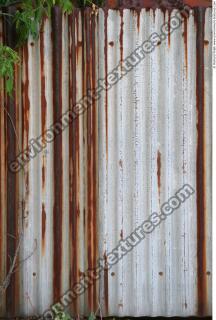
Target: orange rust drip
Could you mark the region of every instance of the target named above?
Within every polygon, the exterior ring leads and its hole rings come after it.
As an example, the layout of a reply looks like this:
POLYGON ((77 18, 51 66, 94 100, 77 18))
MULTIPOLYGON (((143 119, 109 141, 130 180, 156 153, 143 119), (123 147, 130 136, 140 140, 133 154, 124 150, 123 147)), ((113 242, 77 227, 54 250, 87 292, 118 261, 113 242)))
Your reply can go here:
MULTIPOLYGON (((78 254, 79 250, 78 235, 79 204, 79 138, 79 119, 75 119, 71 124, 69 130, 69 138, 70 142, 69 151, 70 166, 69 171, 70 199, 69 205, 70 215, 69 221, 70 223, 70 236, 72 240, 72 244, 71 253, 72 260, 70 272, 70 281, 72 286, 78 282, 78 275, 79 271, 78 264, 78 254)), ((77 57, 76 53, 75 28, 77 19, 76 18, 76 13, 74 12, 69 18, 69 34, 71 41, 69 56, 70 69, 69 82, 69 95, 70 101, 72 106, 76 104, 76 69, 77 57)), ((77 314, 78 310, 78 302, 76 298, 72 304, 74 313, 77 314)))
POLYGON ((159 150, 158 149, 157 158, 157 172, 158 184, 159 198, 160 198, 161 181, 161 154, 159 150))
MULTIPOLYGON (((88 165, 87 169, 88 187, 88 194, 87 199, 88 203, 87 222, 88 229, 87 230, 88 252, 87 256, 88 260, 88 268, 93 269, 97 264, 97 196, 97 169, 96 171, 97 159, 96 132, 97 128, 97 115, 96 104, 94 99, 91 100, 91 105, 88 109, 87 114, 87 151, 88 165)), ((95 58, 96 54, 95 41, 95 16, 91 14, 88 10, 85 17, 86 37, 86 58, 87 84, 86 82, 87 89, 94 89, 96 86, 96 73, 95 68, 96 62, 95 58)), ((88 288, 88 302, 90 310, 95 310, 97 307, 97 283, 95 282, 88 288)))
MULTIPOLYGON (((105 66, 105 81, 106 87, 107 89, 108 83, 107 79, 108 73, 108 33, 107 26, 108 14, 108 10, 105 10, 104 13, 104 39, 105 37, 104 44, 104 48, 105 66)), ((108 160, 108 94, 107 90, 106 88, 105 98, 105 113, 106 131, 106 160, 108 160)))
POLYGON ((137 17, 137 29, 139 33, 140 27, 140 15, 141 9, 136 9, 137 17))
POLYGON ((42 207, 42 253, 44 256, 45 248, 45 243, 46 227, 46 215, 45 206, 43 202, 42 207))
POLYGON ((184 41, 185 51, 185 55, 186 71, 186 78, 188 75, 188 54, 187 39, 187 24, 188 20, 185 16, 184 18, 184 41))
MULTIPOLYGON (((54 248, 53 265, 53 296, 54 302, 58 300, 61 294, 62 261, 62 209, 63 211, 62 202, 62 188, 63 186, 62 181, 63 177, 62 160, 62 135, 57 135, 54 140, 54 196, 53 219, 54 248)), ((54 123, 61 117, 62 113, 62 13, 59 7, 55 6, 52 10, 52 29, 53 51, 53 101, 54 123)))
POLYGON ((204 99, 205 95, 204 88, 204 38, 205 16, 205 9, 197 8, 199 9, 195 9, 195 19, 197 27, 196 46, 196 53, 197 57, 196 62, 196 70, 197 74, 196 83, 197 115, 197 157, 196 161, 197 165, 196 170, 197 198, 197 251, 198 285, 198 315, 203 316, 206 314, 207 300, 206 269, 206 212, 205 203, 206 199, 205 190, 205 103, 204 99))

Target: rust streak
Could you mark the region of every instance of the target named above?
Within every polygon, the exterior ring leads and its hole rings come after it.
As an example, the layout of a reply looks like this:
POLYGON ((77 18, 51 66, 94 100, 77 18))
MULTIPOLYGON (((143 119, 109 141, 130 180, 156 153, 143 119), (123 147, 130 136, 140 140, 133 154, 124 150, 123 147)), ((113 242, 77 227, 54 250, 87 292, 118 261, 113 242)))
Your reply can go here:
POLYGON ((44 256, 45 248, 45 242, 46 226, 46 215, 45 206, 43 202, 42 207, 42 253, 44 256))
POLYGON ((107 265, 107 257, 105 252, 104 254, 104 259, 105 263, 104 272, 104 296, 105 306, 105 310, 106 314, 108 314, 109 304, 109 298, 108 300, 109 296, 108 277, 109 275, 107 265))
POLYGON ((105 66, 105 83, 106 87, 105 100, 105 113, 106 131, 106 160, 108 160, 108 90, 107 92, 108 82, 107 78, 108 74, 108 32, 107 28, 108 18, 108 10, 105 10, 104 13, 104 39, 105 37, 104 44, 104 48, 105 66))
MULTIPOLYGON (((53 240, 54 249, 53 247, 55 253, 53 257, 53 287, 54 301, 60 298, 61 292, 62 264, 62 195, 62 188, 63 186, 62 181, 63 177, 62 160, 62 135, 56 135, 54 142, 54 196, 53 219, 53 226, 54 242, 53 240)), ((52 29, 53 51, 53 99, 54 123, 59 119, 62 114, 62 12, 60 8, 55 5, 52 10, 52 29)))
POLYGON ((196 46, 197 53, 196 66, 197 77, 196 80, 196 88, 197 110, 197 157, 196 161, 197 165, 196 169, 197 183, 197 251, 198 285, 198 315, 202 316, 206 315, 207 299, 206 270, 206 218, 205 203, 206 199, 205 190, 205 107, 204 76, 204 39, 205 17, 205 9, 197 8, 195 11, 195 19, 197 27, 196 46))
MULTIPOLYGON (((69 211, 70 209, 70 231, 72 242, 72 251, 71 253, 72 261, 70 273, 70 280, 71 284, 77 283, 79 274, 78 261, 78 249, 79 245, 78 240, 78 229, 79 207, 79 119, 74 120, 69 129, 69 133, 70 145, 69 149, 70 167, 69 172, 70 194, 69 211)), ((69 87, 70 88, 69 92, 71 105, 76 105, 76 66, 78 57, 76 50, 76 30, 78 21, 77 12, 76 10, 69 18, 69 31, 70 41, 69 55, 70 57, 69 62, 70 66, 69 87)), ((74 313, 77 314, 78 310, 78 301, 74 300, 72 304, 74 313)))
POLYGON ((186 72, 186 78, 188 75, 188 53, 187 38, 187 26, 188 20, 185 16, 184 18, 184 40, 185 52, 185 56, 186 72))

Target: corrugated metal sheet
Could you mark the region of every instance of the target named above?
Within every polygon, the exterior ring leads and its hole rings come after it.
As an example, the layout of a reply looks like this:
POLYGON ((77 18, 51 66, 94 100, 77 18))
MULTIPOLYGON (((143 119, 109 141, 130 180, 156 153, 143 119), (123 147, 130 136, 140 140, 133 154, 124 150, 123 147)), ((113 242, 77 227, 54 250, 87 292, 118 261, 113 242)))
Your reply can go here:
MULTIPOLYGON (((83 11, 76 10, 69 17, 65 16, 56 8, 53 13, 52 21, 44 20, 39 42, 30 40, 22 52, 23 68, 15 70, 15 81, 16 89, 13 97, 5 97, 1 89, 1 105, 6 107, 10 118, 1 107, 0 120, 1 158, 0 183, 1 196, 0 201, 0 282, 4 279, 17 245, 19 230, 24 220, 24 236, 21 246, 18 265, 6 293, 1 298, 1 316, 28 316, 41 314, 78 280, 86 269, 95 267, 98 257, 106 256, 117 244, 119 240, 126 237, 153 212, 159 212, 160 205, 176 192, 183 184, 188 183, 195 188, 196 194, 136 247, 113 268, 104 272, 100 280, 94 284, 70 306, 69 311, 73 314, 87 315, 101 306, 103 316, 183 316, 211 314, 211 9, 194 9, 182 25, 110 90, 103 90, 101 100, 93 103, 86 113, 75 121, 42 152, 25 167, 25 173, 13 174, 8 169, 8 165, 22 149, 26 148, 30 140, 39 136, 90 89, 95 87, 98 79, 102 79, 154 32, 159 32, 162 24, 176 13, 160 9, 120 10, 101 9, 93 14, 89 8, 83 11), (15 125, 17 136, 15 136, 11 119, 15 125)), ((7 43, 13 44, 14 38, 10 25, 5 25, 3 34, 7 43)))

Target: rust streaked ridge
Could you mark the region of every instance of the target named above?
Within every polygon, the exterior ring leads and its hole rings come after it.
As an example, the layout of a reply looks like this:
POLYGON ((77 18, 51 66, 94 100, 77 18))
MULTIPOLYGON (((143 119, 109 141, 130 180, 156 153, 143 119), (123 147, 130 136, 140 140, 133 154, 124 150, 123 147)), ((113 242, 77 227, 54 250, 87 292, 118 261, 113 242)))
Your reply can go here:
POLYGON ((198 289, 198 315, 201 316, 206 315, 207 301, 206 267, 206 201, 205 168, 205 104, 204 100, 205 96, 204 87, 204 43, 205 9, 197 8, 199 9, 195 9, 195 19, 197 27, 196 50, 197 59, 196 62, 196 71, 197 75, 196 82, 197 115, 197 157, 196 172, 197 194, 197 247, 198 289))
MULTIPOLYGON (((62 134, 55 136, 54 145, 54 197, 53 220, 53 228, 54 240, 53 244, 54 248, 53 265, 53 289, 54 301, 60 298, 61 292, 62 261, 62 191, 62 181, 63 177, 62 162, 62 134)), ((53 51, 53 101, 54 123, 59 119, 62 114, 62 12, 59 7, 55 6, 52 10, 52 29, 53 51)))

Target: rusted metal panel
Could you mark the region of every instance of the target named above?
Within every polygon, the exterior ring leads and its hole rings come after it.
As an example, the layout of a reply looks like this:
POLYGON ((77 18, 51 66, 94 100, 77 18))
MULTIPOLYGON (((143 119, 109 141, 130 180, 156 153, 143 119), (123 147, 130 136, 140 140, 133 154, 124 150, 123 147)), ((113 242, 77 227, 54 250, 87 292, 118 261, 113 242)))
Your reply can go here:
MULTIPOLYGON (((18 265, 7 290, 2 296, 0 312, 3 317, 40 315, 54 303, 58 302, 61 296, 82 278, 86 269, 96 267, 98 257, 104 258, 107 266, 107 256, 121 239, 125 239, 134 229, 154 212, 159 212, 160 206, 184 184, 189 183, 196 191, 195 195, 183 205, 111 269, 105 268, 99 280, 90 285, 85 293, 72 301, 68 309, 71 314, 83 316, 96 311, 100 305, 102 316, 172 316, 211 315, 211 58, 211 8, 200 8, 191 9, 189 17, 183 16, 181 26, 171 33, 150 53, 110 89, 107 76, 118 64, 123 75, 125 59, 154 32, 160 32, 162 24, 170 21, 178 10, 169 8, 141 8, 137 10, 124 9, 124 4, 121 9, 75 10, 70 16, 62 15, 57 6, 53 9, 51 21, 44 19, 38 42, 31 39, 22 51, 22 68, 15 69, 15 90, 12 97, 5 97, 1 91, 1 105, 5 106, 10 116, 1 108, 0 119, 1 162, 0 177, 0 238, 0 280, 3 281, 10 266, 10 256, 14 255, 23 221, 24 234, 19 253, 18 265), (54 124, 67 110, 98 85, 98 79, 105 79, 100 99, 87 98, 87 110, 70 124, 52 143, 46 143, 47 139, 52 140, 52 132, 46 133, 41 140, 46 146, 37 156, 25 165, 24 172, 12 173, 7 165, 18 155, 20 146, 23 150, 31 143, 54 124)), ((3 29, 3 41, 14 41, 12 31, 6 24, 3 29)), ((34 147, 40 149, 39 143, 34 141, 34 147)))

